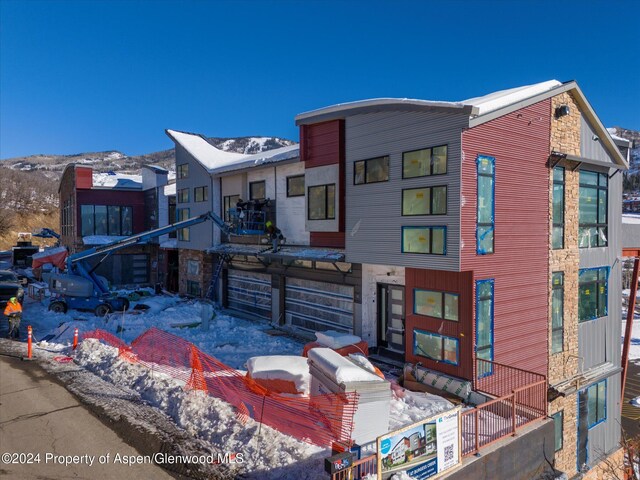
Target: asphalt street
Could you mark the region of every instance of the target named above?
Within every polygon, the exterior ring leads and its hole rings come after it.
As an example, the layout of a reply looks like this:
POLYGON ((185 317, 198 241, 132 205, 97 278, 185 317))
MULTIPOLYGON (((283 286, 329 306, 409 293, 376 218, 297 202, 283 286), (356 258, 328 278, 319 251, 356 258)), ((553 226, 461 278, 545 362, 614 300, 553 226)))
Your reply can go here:
POLYGON ((169 479, 173 477, 159 467, 151 463, 129 465, 131 460, 144 461, 140 454, 94 416, 70 393, 34 362, 27 362, 0 354, 0 477, 16 479, 38 478, 49 479, 74 478, 109 479, 138 478, 169 479))

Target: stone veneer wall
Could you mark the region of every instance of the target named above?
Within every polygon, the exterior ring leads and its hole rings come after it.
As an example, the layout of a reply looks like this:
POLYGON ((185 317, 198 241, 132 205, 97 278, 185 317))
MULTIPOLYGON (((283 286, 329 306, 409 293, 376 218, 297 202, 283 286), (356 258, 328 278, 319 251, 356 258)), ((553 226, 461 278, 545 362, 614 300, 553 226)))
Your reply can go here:
POLYGON ((191 281, 200 283, 201 297, 206 295, 212 275, 213 269, 213 254, 209 254, 198 250, 194 250, 180 249, 179 258, 179 294, 188 294, 187 282, 191 281), (198 274, 190 274, 188 267, 190 260, 198 262, 198 274))
POLYGON ((614 480, 626 478, 624 474, 624 466, 625 452, 623 448, 621 448, 610 455, 604 460, 590 469, 582 478, 585 480, 614 480))
MULTIPOLYGON (((579 372, 578 345, 578 286, 579 256, 578 240, 579 190, 579 171, 570 171, 576 166, 576 162, 562 161, 556 166, 565 167, 565 182, 564 249, 552 250, 551 235, 549 239, 550 252, 549 261, 549 352, 551 352, 551 276, 553 272, 564 272, 564 324, 563 351, 555 354, 549 353, 548 381, 550 386, 575 376, 579 372)), ((551 107, 551 128, 550 151, 580 156, 580 146, 581 114, 577 104, 569 93, 563 93, 552 98, 551 107), (569 105, 570 114, 556 119, 554 110, 561 105, 569 105)), ((560 397, 549 404, 549 416, 563 410, 563 448, 555 454, 556 468, 566 473, 570 476, 576 472, 577 412, 577 393, 566 397, 560 397)), ((549 210, 550 236, 552 229, 553 169, 549 169, 549 210)))

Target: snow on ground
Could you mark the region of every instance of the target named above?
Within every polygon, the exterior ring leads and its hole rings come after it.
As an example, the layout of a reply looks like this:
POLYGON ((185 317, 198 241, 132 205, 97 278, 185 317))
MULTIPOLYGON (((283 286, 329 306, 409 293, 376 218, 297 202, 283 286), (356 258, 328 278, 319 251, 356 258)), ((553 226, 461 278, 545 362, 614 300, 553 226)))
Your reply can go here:
MULTIPOLYGON (((326 478, 323 472, 323 459, 331 452, 283 434, 263 425, 259 436, 259 424, 252 420, 244 426, 236 419, 233 407, 216 398, 183 390, 184 384, 179 380, 118 358, 117 350, 94 340, 88 340, 81 343, 76 355, 76 361, 88 370, 111 383, 136 392, 147 402, 163 412, 188 433, 209 443, 213 451, 244 452, 249 458, 242 466, 242 472, 250 478, 294 478, 307 479, 326 478)), ((99 328, 110 332, 128 343, 150 328, 155 327, 186 339, 194 344, 202 351, 237 369, 244 370, 248 358, 265 355, 301 355, 305 343, 291 337, 266 333, 273 328, 267 322, 245 320, 218 312, 210 322, 208 330, 200 324, 208 305, 195 301, 168 295, 143 297, 131 304, 132 309, 138 304, 145 304, 150 308, 137 314, 132 310, 124 314, 115 313, 104 318, 97 317, 91 312, 70 311, 65 314, 55 314, 47 310, 48 298, 41 302, 26 298, 24 306, 22 335, 24 340, 27 325, 32 325, 35 342, 40 342, 34 351, 66 352, 73 339, 74 328, 78 327, 81 334, 99 328)), ((389 431, 454 408, 445 398, 430 394, 411 392, 397 385, 394 378, 392 382, 393 396, 391 401, 389 431)))

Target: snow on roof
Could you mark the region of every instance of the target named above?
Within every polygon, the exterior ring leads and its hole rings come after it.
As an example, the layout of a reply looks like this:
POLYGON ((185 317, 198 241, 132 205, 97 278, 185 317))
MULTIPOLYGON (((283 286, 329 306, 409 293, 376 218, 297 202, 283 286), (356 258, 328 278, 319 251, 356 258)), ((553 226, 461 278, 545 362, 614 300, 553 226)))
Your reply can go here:
POLYGON ((628 214, 623 214, 622 217, 622 223, 627 224, 640 224, 640 215, 628 214))
POLYGON ((617 135, 617 129, 614 127, 611 127, 606 129, 609 133, 612 139, 630 144, 631 143, 628 139, 621 137, 617 135))
MULTIPOLYGON (((212 145, 201 135, 182 132, 168 129, 167 134, 184 148, 211 173, 222 173, 228 171, 255 166, 267 163, 272 163, 299 157, 299 146, 296 144, 254 154, 242 154, 224 151, 217 148, 212 145)), ((259 140, 256 136, 255 140, 259 140)), ((270 137, 265 137, 265 140, 270 137)))
POLYGON ((499 91, 487 95, 460 101, 442 101, 401 98, 378 98, 342 103, 302 113, 296 116, 296 121, 301 121, 311 117, 334 114, 341 111, 356 110, 387 106, 398 106, 435 107, 468 110, 472 116, 481 115, 518 102, 545 92, 563 84, 555 79, 543 82, 499 91))
POLYGON ((164 195, 167 196, 172 195, 176 195, 176 183, 172 183, 163 187, 164 189, 164 195))
POLYGON ((543 82, 494 92, 490 94, 461 101, 460 103, 467 105, 472 105, 478 108, 478 115, 482 115, 501 108, 521 101, 560 86, 562 83, 557 80, 550 80, 543 82))
POLYGON ((177 238, 171 238, 165 241, 161 241, 159 247, 165 249, 176 249, 177 247, 177 238))
POLYGON ((92 177, 93 181, 93 187, 98 188, 123 189, 142 189, 142 175, 134 175, 110 172, 104 173, 93 173, 92 177))

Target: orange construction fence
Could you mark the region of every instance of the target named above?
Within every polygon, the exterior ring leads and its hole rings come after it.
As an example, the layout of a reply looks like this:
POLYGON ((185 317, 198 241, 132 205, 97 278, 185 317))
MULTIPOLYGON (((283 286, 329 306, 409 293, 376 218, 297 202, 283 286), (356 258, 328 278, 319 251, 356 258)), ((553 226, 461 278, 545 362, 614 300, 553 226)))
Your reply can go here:
POLYGON ((235 407, 237 417, 244 422, 251 418, 283 433, 319 446, 328 447, 335 443, 349 443, 353 427, 353 417, 357 408, 358 394, 354 392, 324 395, 292 397, 269 391, 250 378, 201 351, 187 340, 152 327, 134 340, 130 346, 110 333, 99 329, 83 334, 82 339, 95 338, 119 349, 119 355, 127 360, 170 375, 185 382, 186 388, 203 391, 230 404, 235 407))

